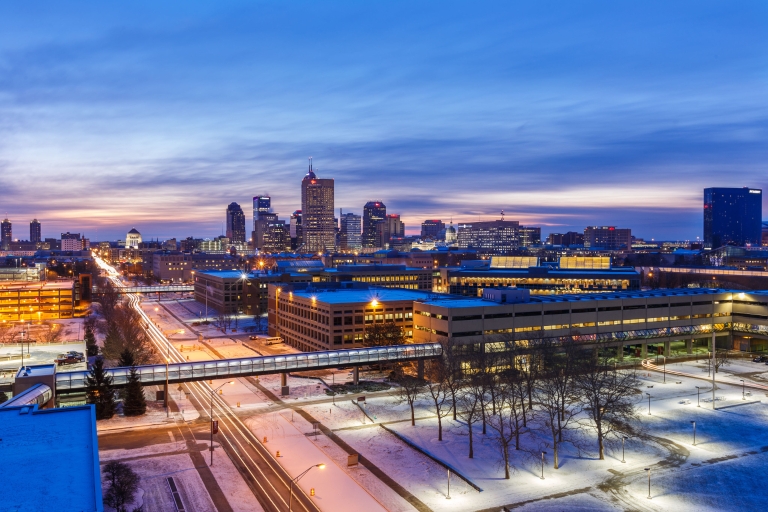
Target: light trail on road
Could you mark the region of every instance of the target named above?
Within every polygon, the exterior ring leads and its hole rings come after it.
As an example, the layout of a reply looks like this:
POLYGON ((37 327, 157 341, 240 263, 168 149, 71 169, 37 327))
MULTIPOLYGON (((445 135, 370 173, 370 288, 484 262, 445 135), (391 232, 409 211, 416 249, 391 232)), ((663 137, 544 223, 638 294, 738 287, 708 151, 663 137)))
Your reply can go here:
MULTIPOLYGON (((244 476, 264 508, 270 512, 281 512, 288 509, 288 494, 290 490, 291 477, 277 462, 271 452, 265 448, 255 435, 232 411, 228 404, 218 395, 212 392, 213 388, 206 381, 185 384, 197 403, 197 409, 210 417, 209 406, 213 397, 214 414, 219 420, 220 435, 229 446, 229 452, 240 461, 240 472, 246 471, 244 476)), ((171 362, 186 362, 185 358, 172 344, 141 307, 140 297, 135 294, 127 294, 129 305, 135 308, 147 325, 147 333, 160 354, 166 353, 171 362)), ((320 512, 320 510, 301 488, 294 485, 294 510, 308 512, 320 512)), ((115 269, 96 257, 94 257, 98 265, 108 273, 111 281, 118 287, 124 287, 115 269)))

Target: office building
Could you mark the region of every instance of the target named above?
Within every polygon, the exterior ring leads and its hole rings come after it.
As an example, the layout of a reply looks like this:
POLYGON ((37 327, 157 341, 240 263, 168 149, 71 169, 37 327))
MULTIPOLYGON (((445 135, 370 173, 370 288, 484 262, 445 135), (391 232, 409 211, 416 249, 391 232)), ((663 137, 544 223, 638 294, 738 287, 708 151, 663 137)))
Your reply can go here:
POLYGON ((42 241, 41 234, 41 226, 40 222, 36 219, 35 219, 30 222, 30 236, 29 241, 32 243, 38 243, 42 241))
POLYGON ((762 190, 751 188, 706 188, 704 192, 704 247, 715 249, 722 246, 731 245, 743 246, 748 245, 762 245, 762 190))
POLYGON ((253 230, 256 230, 256 222, 261 216, 263 214, 269 213, 271 206, 271 198, 265 195, 263 196, 257 196, 253 197, 253 230))
POLYGON ((570 231, 566 233, 550 233, 547 240, 547 244, 567 247, 574 246, 580 246, 584 245, 584 237, 583 233, 573 232, 570 231))
POLYGON ((340 214, 340 219, 339 244, 341 250, 352 251, 356 251, 362 248, 361 225, 361 216, 351 213, 340 214))
POLYGON ((300 248, 306 252, 326 252, 335 250, 334 195, 334 179, 319 179, 313 171, 311 159, 310 160, 309 170, 302 181, 301 187, 302 207, 302 224, 303 244, 300 248))
MULTIPOLYGON (((263 234, 262 239, 261 251, 267 253, 278 253, 290 251, 291 247, 290 226, 285 224, 285 221, 275 220, 266 223, 263 234)), ((264 222, 262 219, 260 222, 264 222)))
POLYGON ((125 246, 127 248, 133 248, 138 249, 140 244, 142 243, 142 238, 140 233, 133 227, 126 235, 125 246))
POLYGON ((613 226, 591 226, 584 229, 584 246, 587 248, 598 248, 610 250, 632 249, 632 240, 631 229, 620 229, 613 226))
POLYGON ((269 335, 283 337, 286 343, 302 351, 334 350, 363 346, 366 327, 391 321, 402 328, 406 338, 413 336, 413 302, 419 300, 427 300, 429 293, 406 290, 373 288, 357 283, 346 283, 319 285, 314 283, 282 285, 270 284, 268 288, 269 298, 269 335))
POLYGON ((403 237, 405 229, 404 223, 400 219, 400 214, 387 214, 385 218, 376 224, 376 233, 374 243, 375 247, 382 248, 388 248, 391 239, 403 237))
POLYGON ((272 223, 278 222, 278 215, 274 213, 261 213, 258 219, 254 221, 254 230, 252 233, 252 244, 255 249, 262 249, 264 244, 264 237, 269 224, 272 223))
POLYGON ((10 249, 10 245, 12 241, 12 224, 10 220, 5 218, 0 225, 0 248, 5 251, 7 251, 10 249))
POLYGON ((291 216, 290 221, 291 250, 295 250, 303 244, 302 213, 302 210, 295 210, 291 216))
POLYGON ((377 247, 376 242, 377 223, 386 219, 386 207, 383 202, 377 201, 372 201, 365 204, 363 212, 362 227, 362 247, 367 248, 373 248, 377 247))
POLYGON ((439 220, 426 220, 422 223, 421 228, 421 239, 430 239, 435 240, 439 238, 441 232, 445 231, 445 225, 443 221, 439 220))
POLYGON ((538 229, 538 237, 540 241, 540 228, 531 228, 521 227, 518 221, 494 220, 461 225, 459 227, 457 237, 457 245, 461 248, 473 249, 483 254, 506 254, 521 247, 521 229, 525 229, 528 237, 532 236, 535 238, 536 229, 538 229))
POLYGON ((234 243, 245 243, 246 239, 245 222, 245 217, 242 208, 235 202, 231 202, 227 208, 226 213, 226 237, 234 243))
POLYGON ((541 227, 531 227, 521 226, 519 229, 520 247, 528 247, 541 245, 541 227))

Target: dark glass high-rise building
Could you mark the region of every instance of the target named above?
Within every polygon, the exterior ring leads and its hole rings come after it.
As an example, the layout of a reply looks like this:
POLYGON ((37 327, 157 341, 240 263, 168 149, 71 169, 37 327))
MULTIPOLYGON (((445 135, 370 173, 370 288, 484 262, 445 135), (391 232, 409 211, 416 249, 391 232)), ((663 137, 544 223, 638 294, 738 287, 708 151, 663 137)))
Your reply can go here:
POLYGON ((346 250, 357 250, 361 248, 361 216, 352 213, 340 214, 340 223, 339 244, 341 249, 346 250))
POLYGON ((438 238, 440 233, 445 230, 445 224, 441 220, 437 219, 435 220, 426 220, 422 222, 421 229, 421 237, 425 239, 432 239, 434 240, 438 238))
POLYGON ((307 252, 322 252, 335 250, 336 226, 334 219, 334 179, 318 179, 312 168, 312 163, 310 158, 309 170, 302 180, 301 188, 302 194, 302 214, 303 250, 307 252))
POLYGON ((386 216, 386 207, 382 201, 372 201, 365 204, 363 212, 362 229, 362 246, 365 248, 372 248, 376 247, 376 240, 377 226, 378 222, 385 220, 386 216))
POLYGON ((6 251, 10 249, 10 245, 12 241, 12 223, 7 218, 2 221, 0 225, 0 247, 6 251))
POLYGON ((244 243, 246 238, 245 225, 245 217, 242 209, 235 201, 228 206, 226 213, 226 235, 230 240, 232 242, 244 243))
POLYGON ((41 224, 37 219, 33 219, 30 223, 30 242, 35 243, 41 242, 41 224))
POLYGON ((762 238, 762 189, 746 188, 704 188, 704 246, 714 248, 728 245, 744 246, 749 244, 759 246, 762 238))
POLYGON ((259 219, 265 214, 269 213, 271 206, 271 197, 265 195, 263 196, 257 196, 253 197, 253 230, 256 231, 257 229, 256 224, 259 219))

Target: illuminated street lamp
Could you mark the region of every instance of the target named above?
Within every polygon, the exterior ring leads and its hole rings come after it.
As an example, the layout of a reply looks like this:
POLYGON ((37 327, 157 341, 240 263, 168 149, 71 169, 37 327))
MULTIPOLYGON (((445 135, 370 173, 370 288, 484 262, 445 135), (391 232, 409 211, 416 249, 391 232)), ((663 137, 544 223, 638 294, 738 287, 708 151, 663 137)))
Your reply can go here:
POLYGON ((293 485, 296 483, 312 469, 316 467, 320 469, 326 468, 324 463, 320 463, 315 465, 311 466, 295 478, 291 480, 290 488, 289 501, 289 512, 293 511, 292 510, 293 485))
POLYGON ((647 472, 648 476, 648 494, 647 499, 652 499, 651 492, 651 470, 652 469, 648 468, 643 469, 647 472))
POLYGON ((623 436, 622 437, 622 458, 621 463, 625 463, 625 442, 628 438, 629 437, 623 436))
POLYGON ((700 407, 700 386, 695 386, 697 390, 697 407, 700 407))
POLYGON ((742 379, 740 379, 740 380, 742 384, 742 400, 745 400, 745 381, 742 379))
POLYGON ((696 446, 696 421, 690 421, 693 427, 693 446, 696 446))
POLYGON ((543 481, 544 477, 544 458, 547 452, 543 451, 541 453, 541 477, 540 477, 543 481))
POLYGON ((650 409, 651 403, 651 397, 650 393, 645 392, 648 397, 648 415, 651 415, 651 407, 650 409))

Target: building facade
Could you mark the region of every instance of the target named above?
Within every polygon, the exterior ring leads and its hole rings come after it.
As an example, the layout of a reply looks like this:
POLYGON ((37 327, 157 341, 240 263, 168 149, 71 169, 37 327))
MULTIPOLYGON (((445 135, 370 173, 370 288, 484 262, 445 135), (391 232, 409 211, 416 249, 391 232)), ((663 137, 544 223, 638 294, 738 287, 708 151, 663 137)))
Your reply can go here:
POLYGON ((58 280, 38 283, 25 282, 21 283, 16 282, 4 283, 0 288, 0 322, 7 322, 26 321, 35 322, 43 320, 70 318, 74 317, 75 295, 75 280, 58 280))
POLYGON ((310 167, 301 184, 302 210, 302 220, 303 250, 307 252, 322 252, 333 251, 335 247, 334 196, 334 179, 317 179, 310 160, 310 167))
POLYGON ((364 205, 362 224, 362 234, 361 239, 363 248, 376 248, 376 240, 377 224, 386 218, 386 207, 382 201, 370 201, 364 205))
POLYGON ((403 237, 405 233, 405 228, 404 224, 400 219, 400 214, 387 214, 383 220, 376 223, 376 231, 374 245, 378 248, 388 248, 391 239, 396 238, 403 237))
POLYGON ((361 233, 362 221, 361 216, 352 213, 340 214, 339 248, 342 250, 353 251, 362 249, 362 238, 361 233))
POLYGON ((430 239, 434 240, 438 239, 439 235, 445 230, 445 224, 441 220, 437 219, 435 220, 426 220, 422 222, 421 229, 421 235, 422 239, 430 239))
POLYGON ((140 233, 133 227, 126 235, 125 246, 127 248, 131 248, 138 249, 140 244, 142 243, 142 238, 140 233))
POLYGON ((268 286, 269 300, 269 335, 283 337, 286 343, 302 351, 336 350, 363 346, 366 328, 372 325, 393 322, 402 328, 407 339, 413 336, 413 303, 417 300, 426 300, 429 294, 413 291, 371 288, 351 283, 341 283, 337 286, 321 288, 314 284, 308 285, 295 284, 291 286, 272 284, 268 286))
POLYGON ((473 249, 484 254, 506 254, 520 247, 520 225, 518 221, 497 220, 460 225, 457 234, 457 247, 473 249))
POLYGON ((704 247, 715 249, 726 245, 762 245, 762 190, 751 188, 706 188, 704 192, 704 247))
POLYGON ((226 212, 226 237, 230 239, 233 243, 245 243, 246 239, 245 220, 244 212, 237 202, 233 202, 228 205, 226 212))
POLYGON ((588 248, 601 248, 609 250, 627 249, 631 249, 632 245, 632 240, 631 229, 621 229, 614 226, 591 226, 584 229, 584 246, 588 248))
POLYGON ((42 241, 41 232, 41 224, 37 219, 33 219, 30 223, 30 237, 29 239, 31 243, 38 243, 42 241))
POLYGON ((0 248, 5 251, 9 250, 12 239, 12 225, 11 221, 6 217, 0 224, 0 248))

